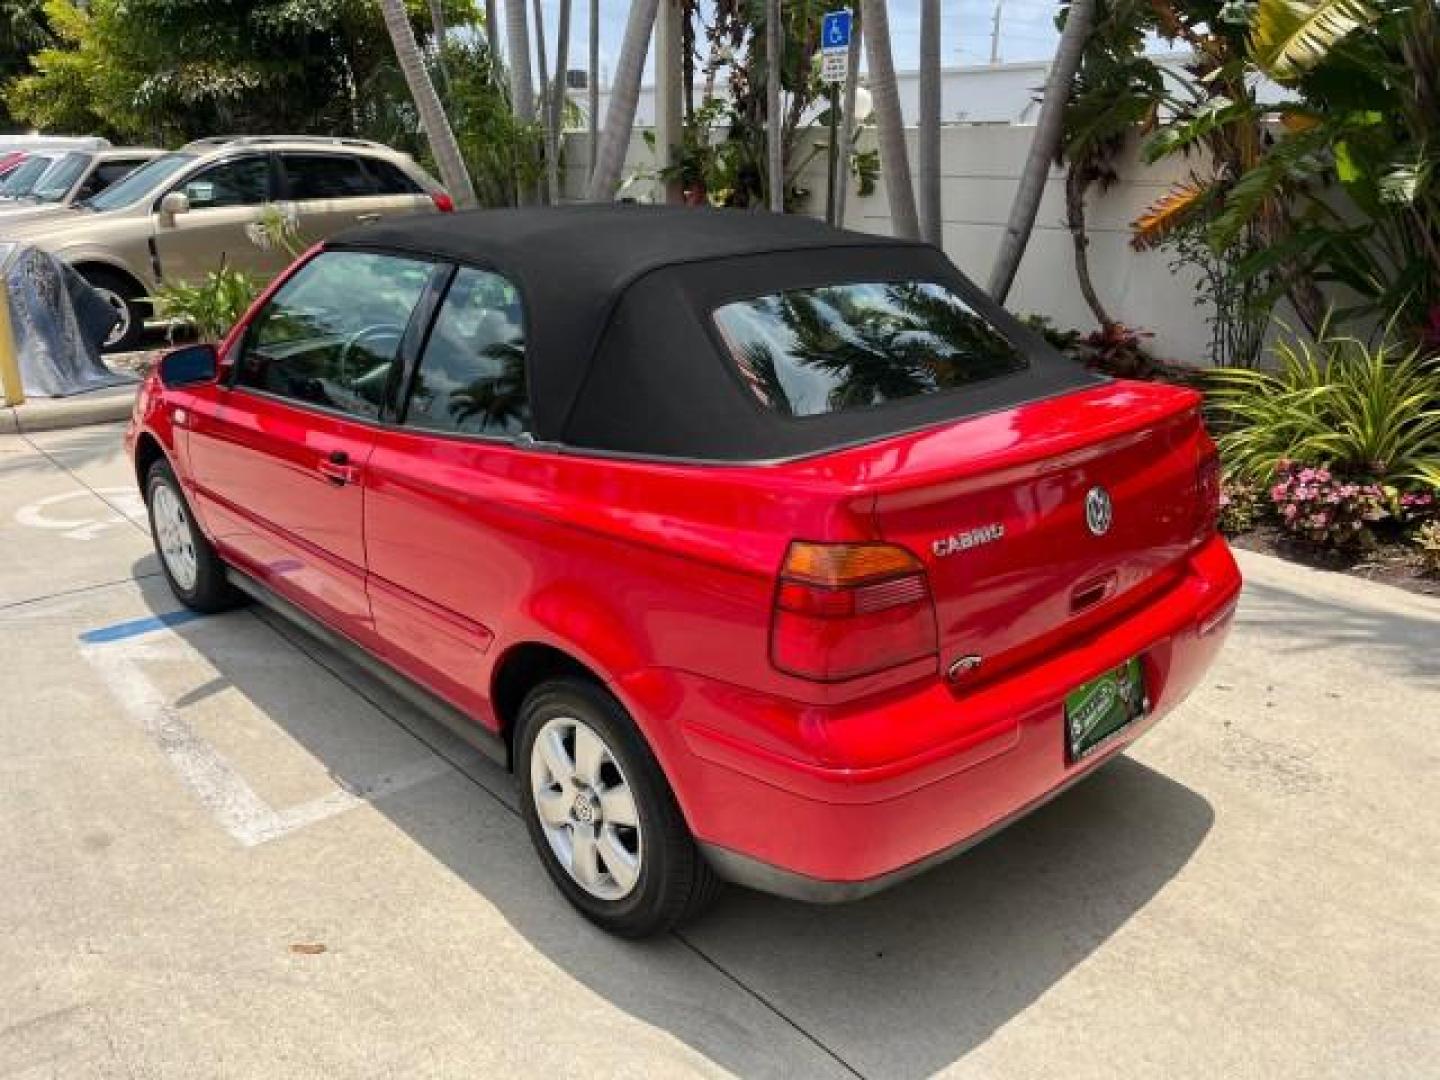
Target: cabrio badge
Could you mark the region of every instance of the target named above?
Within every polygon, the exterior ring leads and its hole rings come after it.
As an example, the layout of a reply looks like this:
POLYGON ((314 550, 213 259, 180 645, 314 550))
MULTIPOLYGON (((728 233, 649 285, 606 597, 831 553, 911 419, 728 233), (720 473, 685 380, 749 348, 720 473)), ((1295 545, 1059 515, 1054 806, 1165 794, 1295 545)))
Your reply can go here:
POLYGON ((1000 523, 992 523, 977 528, 936 539, 932 543, 932 551, 936 557, 944 557, 979 546, 997 541, 1005 535, 1004 525, 1000 523))
POLYGON ((1110 529, 1113 519, 1113 505, 1110 495, 1103 487, 1095 486, 1090 489, 1085 498, 1085 513, 1087 525, 1093 535, 1102 536, 1110 529))

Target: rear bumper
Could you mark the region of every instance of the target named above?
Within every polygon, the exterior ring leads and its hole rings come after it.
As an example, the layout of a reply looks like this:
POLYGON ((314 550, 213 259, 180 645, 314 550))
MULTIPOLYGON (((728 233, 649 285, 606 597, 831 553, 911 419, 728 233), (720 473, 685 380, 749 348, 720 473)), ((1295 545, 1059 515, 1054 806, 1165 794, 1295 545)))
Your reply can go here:
POLYGON ((1047 801, 1118 754, 1188 695, 1205 673, 1226 638, 1241 583, 1238 569, 1223 540, 1218 539, 1192 555, 1181 579, 1142 607, 1054 656, 963 692, 935 678, 859 710, 817 708, 744 691, 687 673, 670 672, 662 680, 654 673, 622 689, 640 715, 660 729, 657 748, 693 831, 720 875, 743 885, 807 901, 847 901, 878 891, 959 853, 1047 801), (1066 761, 1063 726, 1063 699, 1074 687, 1138 654, 1143 658, 1152 710, 1079 764, 1066 761), (925 732, 926 745, 891 737, 897 732, 925 732), (893 746, 903 746, 903 756, 886 756, 893 746))

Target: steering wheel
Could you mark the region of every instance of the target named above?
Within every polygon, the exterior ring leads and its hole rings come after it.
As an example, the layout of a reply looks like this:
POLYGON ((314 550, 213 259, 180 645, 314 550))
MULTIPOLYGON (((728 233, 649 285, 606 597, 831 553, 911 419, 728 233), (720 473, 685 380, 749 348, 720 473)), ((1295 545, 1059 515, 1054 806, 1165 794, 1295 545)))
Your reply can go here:
MULTIPOLYGON (((358 330, 347 339, 341 349, 337 359, 337 369, 336 373, 341 385, 350 386, 354 380, 351 375, 351 358, 352 352, 371 341, 384 341, 387 337, 397 346, 404 332, 404 327, 393 324, 374 324, 358 330)), ((391 360, 396 350, 392 347, 389 352, 391 360)))

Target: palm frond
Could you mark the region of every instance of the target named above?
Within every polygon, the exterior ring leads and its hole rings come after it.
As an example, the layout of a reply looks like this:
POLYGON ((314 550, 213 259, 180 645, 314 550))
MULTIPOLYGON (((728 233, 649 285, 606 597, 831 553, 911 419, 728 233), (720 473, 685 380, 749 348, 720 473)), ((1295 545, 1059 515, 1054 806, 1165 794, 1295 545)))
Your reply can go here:
POLYGON ((1251 52, 1258 66, 1279 83, 1294 81, 1326 58, 1337 44, 1357 29, 1375 23, 1381 13, 1362 0, 1260 0, 1251 35, 1251 52))
POLYGON ((1196 182, 1176 184, 1171 191, 1151 205, 1131 226, 1132 235, 1130 245, 1136 251, 1150 250, 1159 246, 1178 229, 1194 219, 1199 209, 1213 192, 1211 187, 1196 182))

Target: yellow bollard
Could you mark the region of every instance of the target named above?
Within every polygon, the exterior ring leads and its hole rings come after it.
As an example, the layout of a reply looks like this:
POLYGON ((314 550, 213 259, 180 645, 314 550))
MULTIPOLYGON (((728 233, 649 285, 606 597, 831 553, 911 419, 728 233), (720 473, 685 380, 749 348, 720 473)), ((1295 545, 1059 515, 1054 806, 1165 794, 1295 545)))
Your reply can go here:
POLYGON ((25 397, 18 364, 18 353, 10 313, 8 290, 5 281, 0 277, 0 387, 3 391, 4 405, 17 406, 24 403, 25 397))

